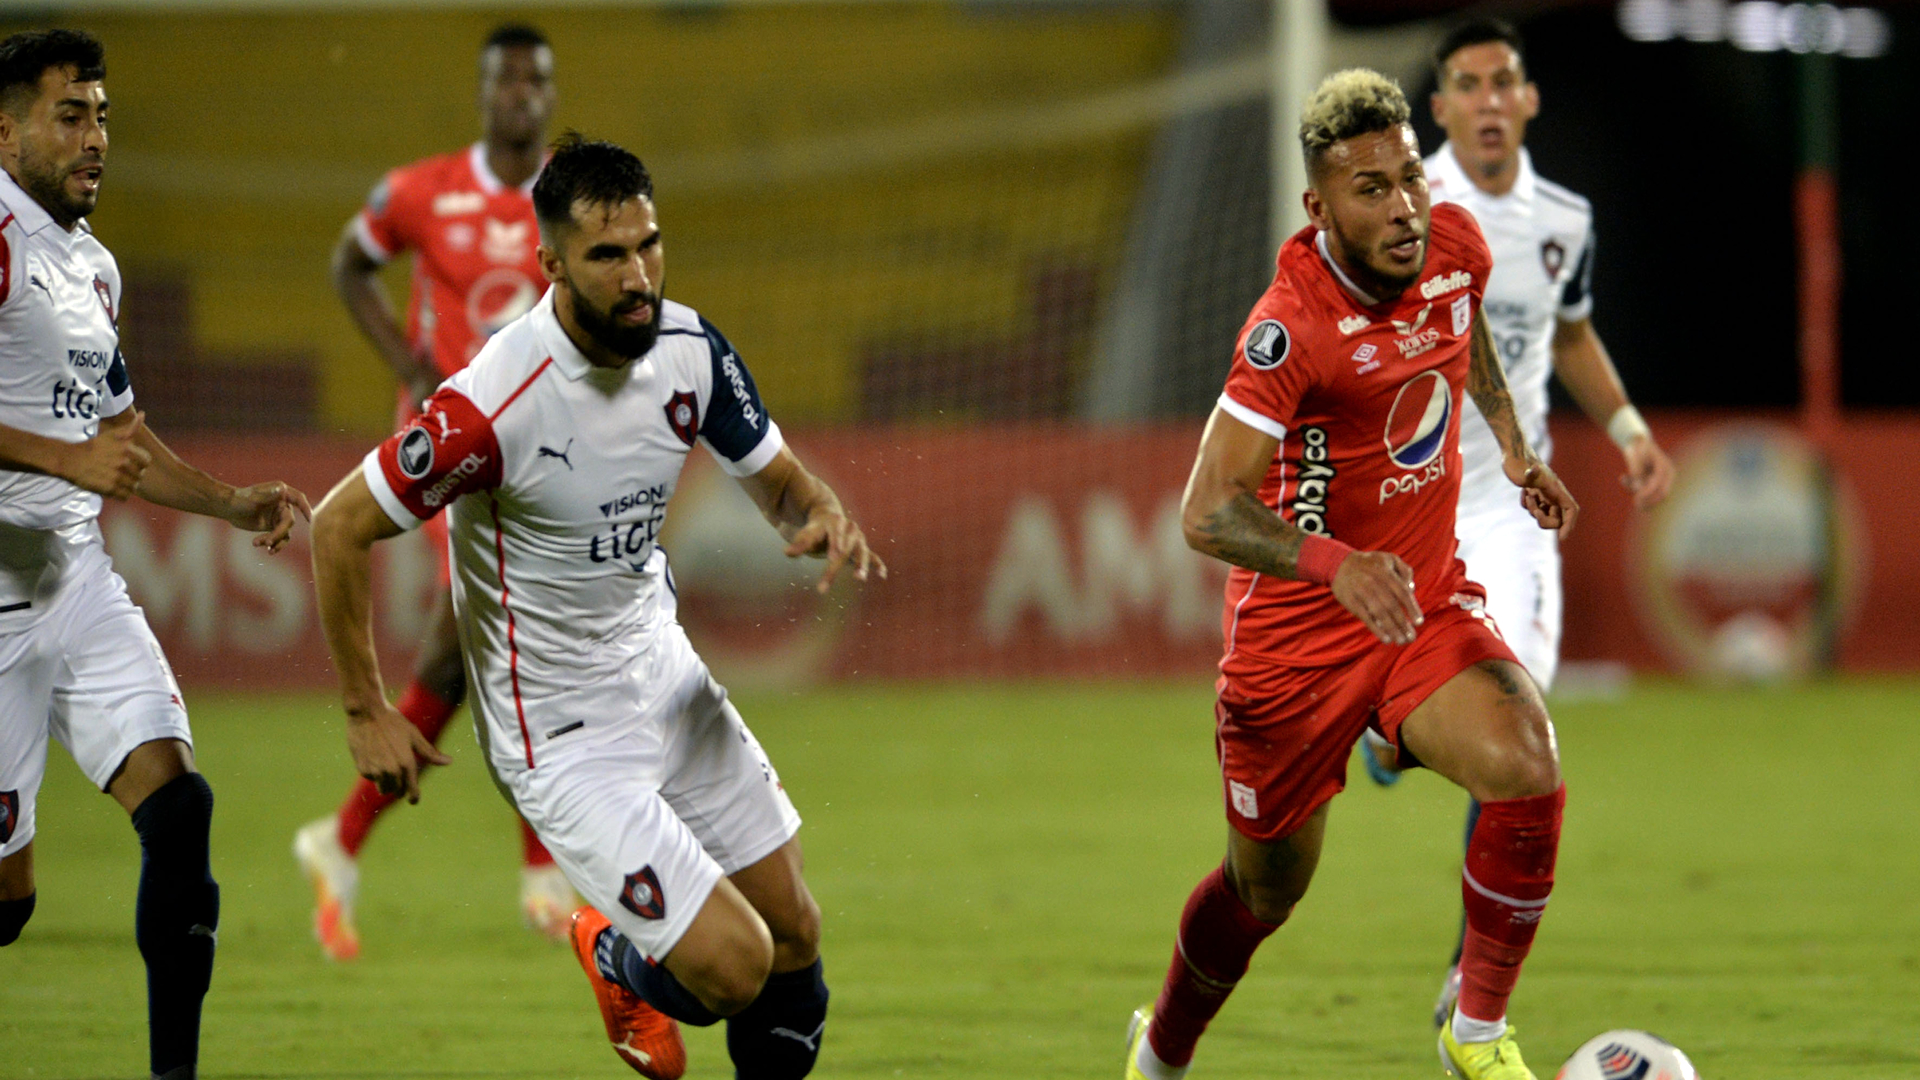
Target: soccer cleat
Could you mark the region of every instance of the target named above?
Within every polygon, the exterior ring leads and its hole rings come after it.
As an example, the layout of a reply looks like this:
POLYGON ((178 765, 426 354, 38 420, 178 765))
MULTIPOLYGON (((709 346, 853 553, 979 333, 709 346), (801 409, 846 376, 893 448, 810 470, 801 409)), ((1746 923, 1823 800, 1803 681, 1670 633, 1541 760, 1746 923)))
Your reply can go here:
POLYGON ((338 842, 338 818, 330 816, 309 823, 297 830, 293 845, 293 854, 315 890, 313 929, 325 955, 333 961, 347 961, 358 957, 360 944, 353 916, 358 882, 357 862, 338 842))
POLYGON ((1127 1039, 1127 1053, 1123 1080, 1148 1080, 1138 1066, 1138 1056, 1142 1043, 1146 1038, 1152 1015, 1152 1004, 1137 1008, 1132 1015, 1129 1025, 1127 1039))
POLYGON ((1448 1075, 1468 1080, 1537 1080, 1535 1074, 1525 1065, 1515 1039, 1516 1031, 1511 1024, 1501 1038, 1489 1042, 1461 1043, 1454 1038, 1450 1021, 1441 1025, 1438 1041, 1439 1054, 1443 1068, 1448 1075))
POLYGON ((658 1011, 633 992, 604 978, 594 954, 602 933, 610 927, 609 919, 590 906, 582 906, 570 916, 570 944, 593 989, 613 1050, 635 1071, 654 1080, 677 1080, 684 1074, 686 1062, 685 1048, 676 1022, 658 1011))
POLYGON ((1389 787, 1400 781, 1403 771, 1397 765, 1397 751, 1392 744, 1369 728, 1363 731, 1362 737, 1357 746, 1369 777, 1378 786, 1389 787))
POLYGON ((543 867, 522 867, 520 901, 524 924, 556 942, 568 939, 572 913, 581 904, 559 867, 549 864, 543 867))
POLYGON ((1461 984, 1461 973, 1459 965, 1455 963, 1448 972, 1434 1006, 1433 1021, 1435 1027, 1439 1028, 1447 1024, 1451 1016, 1453 1008, 1459 996, 1461 984))

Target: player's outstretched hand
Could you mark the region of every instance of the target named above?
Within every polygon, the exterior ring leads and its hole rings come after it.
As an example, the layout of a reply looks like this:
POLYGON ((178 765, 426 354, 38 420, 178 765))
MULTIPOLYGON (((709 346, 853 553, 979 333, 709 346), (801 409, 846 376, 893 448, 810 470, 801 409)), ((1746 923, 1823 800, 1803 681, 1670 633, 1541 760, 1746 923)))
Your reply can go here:
POLYGON ((1413 588, 1414 581, 1411 568, 1398 556, 1388 552, 1357 552, 1346 557, 1337 570, 1330 586, 1336 599, 1382 641, 1390 644, 1405 645, 1413 642, 1423 619, 1413 588))
POLYGON ((1505 474, 1517 486, 1522 488, 1521 502, 1542 528, 1557 530, 1563 540, 1572 534, 1580 506, 1552 469, 1536 457, 1530 456, 1524 459, 1509 457, 1503 463, 1505 474))
POLYGON ((235 489, 229 502, 227 519, 237 527, 261 534, 253 539, 254 546, 266 548, 269 553, 276 553, 288 542, 297 519, 311 520, 312 510, 309 500, 301 491, 280 480, 235 489))
POLYGON ((151 461, 151 454, 133 441, 143 423, 143 413, 136 411, 131 424, 103 424, 99 434, 71 447, 62 477, 82 488, 107 497, 123 501, 135 494, 144 473, 151 461))
POLYGON ((813 556, 826 558, 827 565, 816 588, 820 594, 827 593, 840 570, 849 563, 853 565, 855 579, 865 583, 873 573, 883 580, 889 575, 884 562, 871 549, 860 527, 843 513, 828 511, 814 514, 805 525, 795 532, 785 550, 788 557, 813 556))
POLYGON ((420 797, 420 776, 425 764, 448 766, 452 760, 442 753, 411 723, 385 700, 379 700, 362 717, 348 713, 347 730, 349 749, 359 774, 374 784, 381 793, 390 796, 404 796, 409 803, 417 804, 420 797))
POLYGON ((1642 435, 1630 441, 1622 453, 1627 469, 1621 481, 1632 495, 1637 509, 1650 510, 1666 498, 1674 478, 1674 467, 1670 459, 1650 435, 1642 435))

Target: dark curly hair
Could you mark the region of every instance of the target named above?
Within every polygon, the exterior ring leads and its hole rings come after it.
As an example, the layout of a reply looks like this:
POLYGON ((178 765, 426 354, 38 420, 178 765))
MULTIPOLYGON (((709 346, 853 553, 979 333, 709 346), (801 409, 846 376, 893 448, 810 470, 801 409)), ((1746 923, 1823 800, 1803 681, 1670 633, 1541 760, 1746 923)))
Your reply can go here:
POLYGON ((553 144, 552 152, 532 190, 532 201, 544 234, 573 224, 572 209, 576 201, 610 208, 634 198, 652 198, 653 190, 651 175, 638 157, 612 142, 588 139, 577 132, 569 131, 553 144))
POLYGON ((37 97, 41 77, 49 68, 74 67, 79 81, 98 81, 105 77, 104 45, 87 31, 67 29, 15 33, 0 42, 0 108, 16 115, 37 97))

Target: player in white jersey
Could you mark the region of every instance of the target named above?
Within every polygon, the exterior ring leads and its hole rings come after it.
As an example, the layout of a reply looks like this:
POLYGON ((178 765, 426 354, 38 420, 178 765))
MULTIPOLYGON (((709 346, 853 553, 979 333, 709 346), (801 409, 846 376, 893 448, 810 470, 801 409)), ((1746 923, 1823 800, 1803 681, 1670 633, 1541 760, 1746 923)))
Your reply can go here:
POLYGON ((619 147, 569 136, 559 143, 533 190, 548 292, 532 311, 506 326, 426 403, 421 416, 378 448, 325 499, 315 518, 315 577, 321 615, 342 681, 351 750, 362 776, 416 800, 420 763, 446 760, 386 700, 369 635, 368 559, 372 544, 448 510, 455 610, 479 735, 493 776, 589 904, 574 915, 573 942, 621 1059, 650 1078, 681 1076, 685 1052, 673 1019, 704 1025, 728 1017, 728 1047, 740 1078, 804 1077, 818 1053, 828 1000, 818 955, 819 911, 802 879, 797 816, 771 764, 676 622, 673 578, 656 540, 687 453, 703 442, 788 541, 787 554, 826 556, 823 591, 846 564, 861 581, 886 571, 831 490, 802 466, 765 410, 745 365, 720 333, 690 308, 661 298, 663 256, 650 179, 638 159, 619 147))
MULTIPOLYGON (((129 812, 144 854, 136 901, 136 940, 147 966, 151 1071, 165 1080, 190 1080, 196 1072, 201 1006, 212 972, 219 895, 207 858, 213 793, 194 767, 186 709, 159 645, 107 557, 98 523, 102 497, 134 496, 261 533, 254 544, 277 552, 308 505, 302 494, 279 482, 234 489, 185 464, 146 429, 137 410, 115 323, 122 285, 115 261, 84 220, 96 205, 107 145, 104 49, 83 31, 19 33, 0 42, 0 331, 0 946, 16 940, 33 910, 36 803, 50 735, 60 740, 90 779, 129 812)), ((32 1054, 8 1056, 26 1067, 32 1054)))
MULTIPOLYGON (((1591 320, 1594 232, 1589 201, 1539 176, 1523 143, 1526 126, 1539 112, 1539 89, 1527 76, 1521 37, 1504 21, 1485 19, 1462 24, 1447 35, 1433 52, 1437 87, 1431 102, 1435 120, 1449 140, 1424 162, 1432 199, 1464 205, 1477 219, 1494 259, 1483 308, 1501 355, 1518 422, 1544 459, 1550 456, 1548 379, 1556 375, 1584 413, 1607 432, 1623 456, 1623 481, 1642 510, 1663 500, 1673 480, 1673 466, 1632 404, 1591 320)), ((1558 664, 1562 616, 1562 595, 1557 534, 1539 528, 1511 492, 1492 431, 1469 400, 1463 407, 1461 450, 1464 465, 1456 533, 1467 576, 1487 589, 1486 606, 1507 643, 1543 692, 1551 688, 1558 664)), ((1393 783, 1395 750, 1370 732, 1362 758, 1376 782, 1393 783)), ((1442 1023, 1458 990, 1458 949, 1434 1014, 1442 1023)), ((1465 830, 1471 838, 1479 810, 1471 805, 1465 830)))

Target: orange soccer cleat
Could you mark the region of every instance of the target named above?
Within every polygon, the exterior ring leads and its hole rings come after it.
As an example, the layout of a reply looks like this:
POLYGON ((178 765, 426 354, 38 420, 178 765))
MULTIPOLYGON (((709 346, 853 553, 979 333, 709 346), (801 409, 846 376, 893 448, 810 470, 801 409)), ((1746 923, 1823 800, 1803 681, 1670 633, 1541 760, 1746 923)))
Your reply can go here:
POLYGON ((633 992, 604 978, 593 955, 600 933, 611 925, 608 919, 592 906, 582 906, 573 913, 571 923, 571 945, 592 987, 613 1049, 635 1071, 654 1080, 678 1080, 685 1072, 686 1052, 676 1021, 659 1012, 633 992))
POLYGON ((354 920, 354 906, 358 882, 357 861, 341 847, 337 838, 338 819, 331 816, 308 823, 297 831, 293 847, 294 855, 315 890, 313 929, 325 955, 333 961, 351 961, 359 955, 360 943, 354 920))

